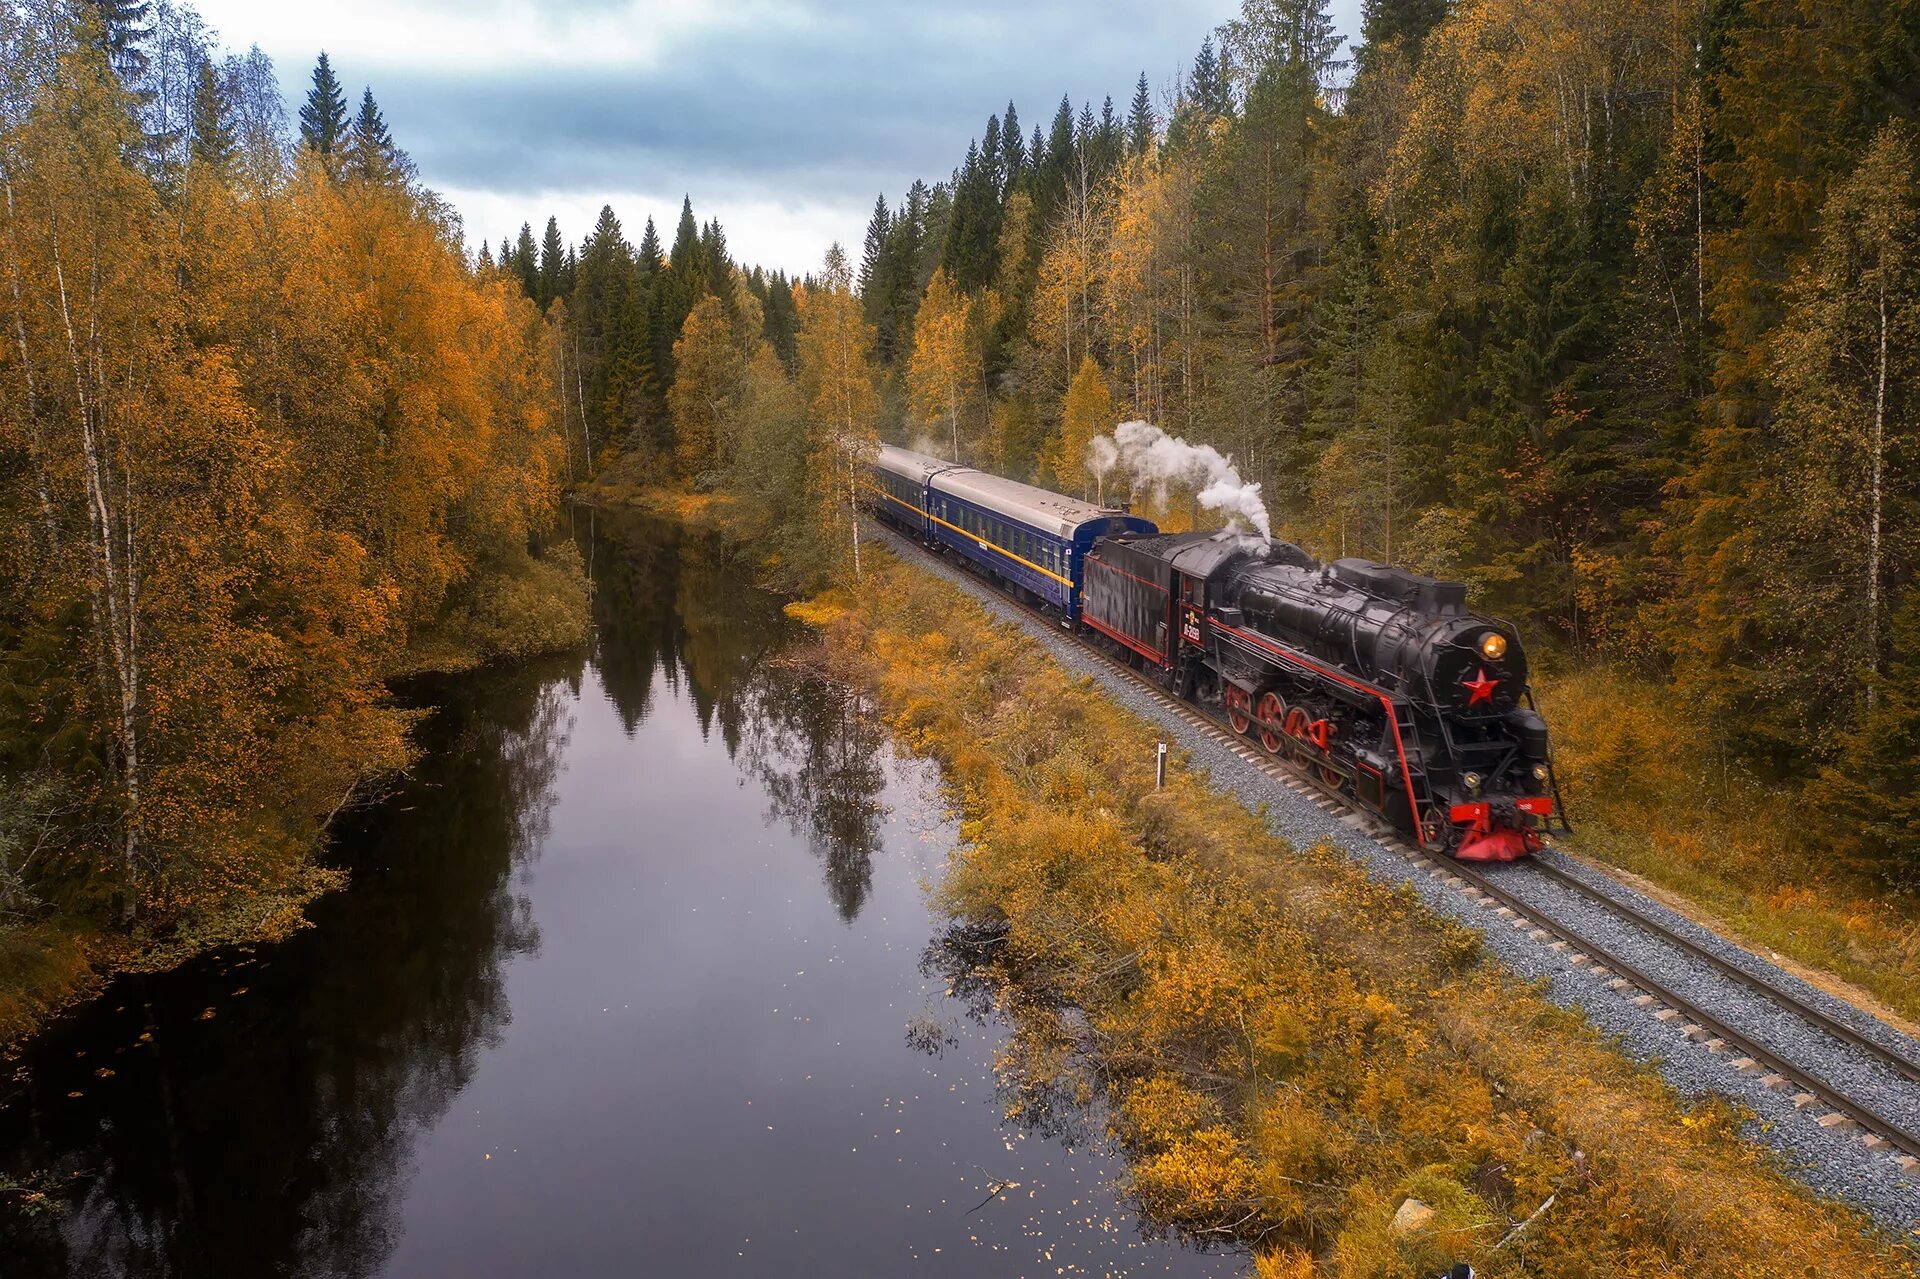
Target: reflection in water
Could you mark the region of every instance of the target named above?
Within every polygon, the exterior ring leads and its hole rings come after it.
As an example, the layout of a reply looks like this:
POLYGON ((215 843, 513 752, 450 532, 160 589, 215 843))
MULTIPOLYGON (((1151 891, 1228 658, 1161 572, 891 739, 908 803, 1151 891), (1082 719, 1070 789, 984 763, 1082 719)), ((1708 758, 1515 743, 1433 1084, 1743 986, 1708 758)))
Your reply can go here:
POLYGON ((25 1088, 0 1117, 0 1143, 21 1166, 55 1170, 83 1189, 65 1216, 0 1221, 7 1273, 95 1275, 366 1275, 379 1271, 398 1236, 395 1209, 417 1134, 438 1122, 508 1021, 502 964, 539 946, 522 883, 545 838, 554 780, 569 729, 561 663, 469 680, 421 725, 421 763, 402 800, 367 814, 341 837, 356 872, 353 892, 318 904, 313 929, 256 957, 213 956, 177 973, 119 982, 97 1006, 45 1036, 28 1055, 25 1088))
MULTIPOLYGON (((654 522, 581 512, 577 522, 596 592, 590 652, 419 685, 421 761, 395 795, 339 832, 353 889, 317 904, 314 929, 260 953, 211 956, 174 973, 124 981, 30 1047, 11 1095, 0 1096, 0 1184, 37 1170, 66 1186, 64 1215, 27 1219, 0 1208, 0 1276, 429 1276, 890 1273, 1215 1273, 1213 1261, 1144 1241, 1100 1182, 1112 1171, 1096 1154, 1033 1146, 1002 1126, 990 1064, 1003 1039, 974 953, 912 966, 931 928, 920 886, 941 854, 916 821, 933 803, 924 775, 893 759, 868 708, 781 654, 798 629, 751 583, 754 564, 723 543, 654 522), (944 978, 980 1015, 972 1025, 938 1014, 944 978), (970 1213, 993 1181, 1028 1189, 970 1213)), ((1074 1108, 1034 1094, 1018 1112, 1078 1147, 1074 1108)))
POLYGON ((785 822, 822 862, 827 891, 844 921, 856 918, 871 888, 873 855, 879 847, 882 811, 881 725, 849 692, 791 662, 770 657, 796 633, 776 597, 750 586, 756 566, 749 553, 718 535, 685 534, 677 525, 636 515, 591 512, 583 535, 593 538, 613 537, 639 553, 609 554, 603 544, 588 554, 596 590, 594 662, 630 733, 647 717, 656 671, 677 691, 684 666, 687 691, 704 733, 717 725, 728 754, 766 791, 770 815, 785 822))

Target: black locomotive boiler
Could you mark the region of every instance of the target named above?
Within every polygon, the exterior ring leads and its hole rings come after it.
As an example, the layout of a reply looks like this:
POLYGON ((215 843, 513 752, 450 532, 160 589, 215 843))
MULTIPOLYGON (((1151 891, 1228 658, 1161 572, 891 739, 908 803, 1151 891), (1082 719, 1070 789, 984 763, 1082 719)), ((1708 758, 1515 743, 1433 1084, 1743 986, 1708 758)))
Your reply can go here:
POLYGON ((1525 652, 1511 625, 1467 611, 1464 587, 1357 558, 1321 565, 1293 544, 1229 533, 1103 537, 1086 556, 1079 621, 1191 701, 1220 705, 1234 728, 1429 848, 1465 860, 1510 861, 1536 851, 1550 822, 1565 827, 1548 748, 1547 725, 1532 703, 1525 652))

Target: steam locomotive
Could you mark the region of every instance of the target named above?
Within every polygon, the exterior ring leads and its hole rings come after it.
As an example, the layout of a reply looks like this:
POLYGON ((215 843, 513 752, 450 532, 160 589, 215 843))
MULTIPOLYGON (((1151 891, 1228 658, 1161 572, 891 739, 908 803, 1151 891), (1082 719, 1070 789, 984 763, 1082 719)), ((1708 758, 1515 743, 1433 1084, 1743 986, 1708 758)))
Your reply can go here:
POLYGON ((1294 544, 1230 532, 1166 534, 1139 517, 885 445, 873 466, 874 508, 879 517, 962 561, 1102 644, 1188 701, 1222 709, 1233 728, 1428 849, 1466 860, 1507 862, 1537 851, 1549 826, 1565 827, 1544 719, 1533 705, 1524 650, 1512 626, 1467 611, 1464 587, 1356 558, 1321 565, 1294 544))

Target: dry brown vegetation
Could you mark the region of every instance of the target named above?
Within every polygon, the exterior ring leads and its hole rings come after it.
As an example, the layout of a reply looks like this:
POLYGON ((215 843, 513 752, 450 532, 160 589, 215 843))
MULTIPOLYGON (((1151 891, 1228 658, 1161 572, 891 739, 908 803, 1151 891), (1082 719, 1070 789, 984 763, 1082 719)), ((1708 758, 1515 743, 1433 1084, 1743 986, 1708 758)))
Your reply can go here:
POLYGON ((1920 905, 1910 893, 1890 893, 1885 878, 1843 858, 1823 835, 1829 824, 1793 786, 1764 784, 1715 745, 1711 734, 1675 711, 1672 697, 1659 685, 1616 669, 1596 667, 1541 679, 1537 687, 1556 736, 1556 756, 1577 828, 1572 850, 1631 871, 1701 906, 1743 938, 1858 985, 1906 1017, 1920 1019, 1920 905))
POLYGON ((898 734, 940 761, 962 815, 963 843, 941 892, 956 921, 955 977, 992 990, 1016 1023, 1002 1077, 1010 1113, 1043 1112, 1050 1097, 1102 1102, 1131 1157, 1130 1189, 1153 1222, 1250 1245, 1262 1275, 1426 1275, 1463 1258, 1490 1275, 1907 1274, 1911 1259, 1846 1210, 1818 1201, 1737 1134, 1737 1117, 1719 1104, 1688 1108, 1656 1077, 1602 1044, 1591 1029, 1480 957, 1476 935, 1429 914, 1410 893, 1374 882, 1329 849, 1290 849, 1255 816, 1176 759, 1166 791, 1153 790, 1153 732, 949 586, 887 559, 872 570, 856 602, 836 597, 807 612, 848 676, 870 682, 898 734), (1421 1230, 1395 1234, 1393 1214, 1411 1196, 1436 1210, 1421 1230))

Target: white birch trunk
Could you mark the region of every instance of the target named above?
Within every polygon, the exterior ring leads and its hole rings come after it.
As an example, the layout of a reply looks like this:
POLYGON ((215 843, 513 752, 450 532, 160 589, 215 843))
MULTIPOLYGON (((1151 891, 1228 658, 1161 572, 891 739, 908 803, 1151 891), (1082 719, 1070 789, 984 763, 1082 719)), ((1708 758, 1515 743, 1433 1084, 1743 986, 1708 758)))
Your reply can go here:
POLYGON ((1888 317, 1886 273, 1883 262, 1879 284, 1879 316, 1877 382, 1871 449, 1870 520, 1867 578, 1867 676, 1866 701, 1869 708, 1875 706, 1880 665, 1881 560, 1882 554, 1885 453, 1885 414, 1888 366, 1888 317))

